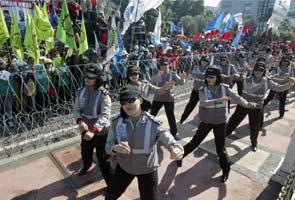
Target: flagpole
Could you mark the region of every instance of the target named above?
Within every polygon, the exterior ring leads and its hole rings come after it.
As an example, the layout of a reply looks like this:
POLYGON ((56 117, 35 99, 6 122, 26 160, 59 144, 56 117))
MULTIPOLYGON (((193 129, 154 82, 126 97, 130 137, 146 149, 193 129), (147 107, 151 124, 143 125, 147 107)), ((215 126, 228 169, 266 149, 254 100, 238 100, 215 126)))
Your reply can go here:
POLYGON ((138 10, 139 0, 137 2, 137 3, 135 15, 135 22, 132 23, 132 27, 131 42, 131 47, 130 51, 134 50, 133 49, 133 45, 134 33, 134 23, 136 23, 137 14, 138 10))

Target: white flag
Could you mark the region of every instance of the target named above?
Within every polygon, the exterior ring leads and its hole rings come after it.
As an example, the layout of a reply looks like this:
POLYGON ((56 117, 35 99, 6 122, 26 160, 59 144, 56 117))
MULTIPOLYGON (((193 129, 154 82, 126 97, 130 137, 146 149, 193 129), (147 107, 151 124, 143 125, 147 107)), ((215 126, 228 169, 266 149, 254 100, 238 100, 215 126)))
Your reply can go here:
POLYGON ((116 31, 117 31, 116 22, 115 23, 115 18, 113 15, 112 20, 111 27, 108 32, 108 38, 107 47, 106 58, 104 62, 105 63, 111 60, 119 51, 118 39, 116 31))
POLYGON ((161 35, 161 27, 162 23, 161 16, 161 12, 159 8, 159 12, 155 27, 154 29, 155 39, 156 44, 160 43, 161 35))
POLYGON ((131 23, 139 21, 142 16, 143 16, 145 12, 153 8, 154 9, 156 9, 158 6, 162 4, 164 0, 129 0, 129 2, 124 12, 124 18, 123 29, 121 34, 125 34, 131 23))
POLYGON ((243 14, 242 13, 238 13, 233 16, 235 20, 238 24, 238 30, 240 30, 243 26, 243 14))
POLYGON ((228 20, 230 19, 231 15, 229 12, 224 18, 223 21, 224 24, 227 23, 228 20))
POLYGON ((268 25, 268 28, 275 28, 275 25, 273 21, 273 16, 271 16, 268 20, 266 24, 268 25))
POLYGON ((96 33, 97 32, 93 31, 95 42, 95 49, 97 54, 100 55, 100 48, 99 43, 97 38, 96 33))

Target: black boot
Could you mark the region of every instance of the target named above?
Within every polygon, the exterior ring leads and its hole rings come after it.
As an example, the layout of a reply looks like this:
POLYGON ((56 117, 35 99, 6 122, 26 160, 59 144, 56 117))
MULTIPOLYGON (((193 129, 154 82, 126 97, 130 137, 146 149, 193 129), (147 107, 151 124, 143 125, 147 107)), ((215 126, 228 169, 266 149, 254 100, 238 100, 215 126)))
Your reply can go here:
POLYGON ((227 172, 223 172, 222 177, 221 175, 221 180, 219 180, 223 183, 225 183, 228 179, 229 175, 229 171, 227 172))
POLYGON ((79 171, 78 176, 82 176, 82 175, 86 174, 89 168, 88 166, 88 168, 84 167, 79 171))
POLYGON ((252 144, 251 147, 252 151, 255 152, 257 151, 257 145, 256 144, 252 144))
POLYGON ((177 160, 176 162, 178 167, 182 167, 182 160, 177 160))

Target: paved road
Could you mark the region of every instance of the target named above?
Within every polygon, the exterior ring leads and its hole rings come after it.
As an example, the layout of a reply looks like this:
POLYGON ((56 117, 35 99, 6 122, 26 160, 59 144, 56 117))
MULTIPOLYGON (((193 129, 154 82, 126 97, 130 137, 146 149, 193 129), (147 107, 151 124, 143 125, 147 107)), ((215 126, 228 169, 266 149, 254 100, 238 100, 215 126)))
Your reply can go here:
MULTIPOLYGON (((213 134, 209 134, 205 140, 196 151, 185 158, 182 168, 177 168, 176 163, 169 159, 169 152, 162 147, 159 148, 160 161, 161 165, 159 169, 159 187, 161 199, 166 200, 203 200, 226 199, 231 200, 276 199, 275 195, 278 191, 280 187, 274 183, 270 182, 271 177, 283 158, 288 146, 289 141, 295 125, 294 112, 295 103, 291 103, 287 105, 287 112, 283 119, 278 120, 277 102, 275 101, 266 108, 265 121, 265 132, 260 133, 259 140, 258 151, 254 153, 250 149, 248 119, 245 119, 233 135, 226 142, 227 151, 229 152, 232 169, 228 182, 225 185, 219 182, 221 173, 216 156, 213 138, 213 134)), ((32 161, 11 169, 4 171, 0 174, 0 180, 8 180, 0 182, 0 188, 1 190, 0 199, 73 199, 104 199, 103 195, 105 184, 101 179, 98 172, 94 166, 88 176, 82 177, 77 177, 76 174, 81 164, 79 153, 79 145, 76 143, 69 146, 63 146, 61 149, 52 151, 46 155, 40 155, 32 161), (88 183, 85 187, 81 185, 88 183)), ((197 129, 198 123, 197 108, 191 115, 184 125, 178 124, 179 136, 183 145, 190 139, 197 129)), ((137 184, 134 180, 120 200, 136 200, 139 198, 138 193, 137 184)), ((183 99, 179 99, 175 111, 177 120, 179 119, 186 103, 183 99)), ((163 112, 159 112, 159 118, 163 121, 163 125, 167 127, 167 121, 163 112)), ((233 105, 232 113, 235 109, 233 105)))

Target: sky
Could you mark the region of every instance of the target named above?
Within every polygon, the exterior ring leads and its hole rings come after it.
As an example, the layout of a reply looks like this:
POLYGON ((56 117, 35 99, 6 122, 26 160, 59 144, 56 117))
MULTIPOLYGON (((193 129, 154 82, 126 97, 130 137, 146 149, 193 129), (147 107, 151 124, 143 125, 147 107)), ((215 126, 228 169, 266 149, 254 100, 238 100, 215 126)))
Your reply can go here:
MULTIPOLYGON (((206 6, 212 6, 217 7, 217 6, 220 1, 221 0, 204 0, 205 7, 206 6)), ((283 0, 287 2, 287 4, 291 4, 290 3, 291 0, 283 0)))
POLYGON ((217 6, 220 1, 221 0, 204 0, 205 7, 206 6, 212 6, 217 7, 217 6))

